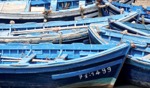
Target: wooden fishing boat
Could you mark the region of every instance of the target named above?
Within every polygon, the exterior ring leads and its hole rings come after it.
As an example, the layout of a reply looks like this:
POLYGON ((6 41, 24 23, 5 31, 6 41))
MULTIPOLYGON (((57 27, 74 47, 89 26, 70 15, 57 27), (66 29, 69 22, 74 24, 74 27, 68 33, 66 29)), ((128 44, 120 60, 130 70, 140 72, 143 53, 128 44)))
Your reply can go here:
POLYGON ((19 31, 15 31, 11 32, 7 31, 4 31, 0 33, 1 34, 0 37, 0 42, 3 43, 15 42, 15 43, 19 42, 17 43, 39 43, 43 42, 58 43, 63 43, 80 42, 84 42, 85 39, 89 39, 88 38, 87 26, 78 26, 74 27, 74 26, 72 27, 61 27, 53 28, 37 29, 29 30, 19 31))
POLYGON ((11 20, 15 21, 15 23, 35 22, 43 22, 44 18, 45 19, 48 21, 64 20, 66 21, 70 20, 74 20, 88 18, 96 17, 99 15, 97 6, 95 5, 96 1, 94 0, 29 0, 25 1, 6 1, 0 2, 1 9, 0 16, 0 23, 10 23, 11 20))
MULTIPOLYGON (((131 15, 134 19, 134 16, 136 16, 139 14, 132 12, 134 13, 129 13, 128 15, 128 13, 111 16, 100 17, 94 18, 84 19, 73 21, 56 21, 44 22, 40 23, 32 22, 24 23, 16 24, 0 24, 0 30, 3 31, 9 31, 7 30, 16 31, 26 30, 35 29, 49 28, 56 27, 64 27, 77 26, 90 25, 88 24, 95 23, 104 22, 108 21, 108 18, 110 18, 114 20, 117 20, 121 18, 126 21, 128 21, 124 19, 130 18, 131 15)), ((13 23, 13 21, 11 22, 13 23)))
POLYGON ((0 44, 1 59, 0 62, 0 84, 1 86, 20 87, 26 87, 30 86, 35 87, 40 87, 65 88, 90 87, 107 87, 112 88, 118 76, 124 61, 125 61, 125 57, 130 47, 129 43, 125 43, 118 46, 112 44, 110 45, 105 45, 93 44, 95 45, 87 44, 80 44, 82 43, 76 44, 50 44, 46 43, 38 44, 19 44, 17 43, 13 44, 9 43, 11 44, 0 44))
POLYGON ((72 21, 68 22, 64 21, 58 21, 60 22, 55 21, 52 25, 52 22, 49 22, 43 26, 44 25, 37 25, 36 23, 32 25, 30 24, 20 24, 20 26, 17 26, 18 24, 11 25, 11 28, 10 28, 5 25, 4 25, 5 27, 0 26, 0 27, 4 28, 0 31, 0 42, 3 43, 13 42, 18 43, 16 42, 23 43, 37 43, 44 42, 59 43, 63 43, 80 42, 86 42, 83 40, 88 39, 88 26, 91 23, 99 22, 100 23, 106 23, 109 18, 120 21, 127 21, 127 19, 129 16, 131 20, 133 15, 133 17, 137 15, 137 13, 131 13, 126 15, 111 16, 98 18, 94 18, 83 20, 77 21, 79 22, 72 21), (38 29, 41 27, 42 27, 42 29, 38 29), (60 26, 61 27, 56 27, 56 26, 60 26), (46 28, 49 27, 51 28, 46 28))
POLYGON ((88 31, 89 31, 89 35, 93 43, 97 43, 108 44, 110 43, 117 44, 124 42, 129 42, 133 43, 137 46, 145 47, 150 44, 150 37, 140 35, 129 33, 126 31, 122 31, 114 30, 106 28, 106 26, 104 25, 99 26, 94 24, 90 25, 90 27, 88 31))
POLYGON ((150 23, 150 17, 149 13, 150 11, 149 7, 145 8, 144 8, 141 6, 132 5, 120 3, 118 2, 111 2, 111 3, 106 0, 103 0, 103 3, 106 4, 107 2, 107 6, 109 7, 107 7, 102 10, 104 14, 102 15, 104 15, 119 14, 124 12, 139 11, 140 14, 139 15, 137 19, 136 20, 136 21, 140 21, 141 23, 141 21, 145 23, 150 23))
POLYGON ((131 26, 125 24, 121 22, 108 22, 110 23, 110 27, 115 30, 127 30, 132 33, 137 34, 143 35, 146 36, 150 36, 149 32, 150 34, 150 30, 146 29, 140 29, 140 27, 138 28, 134 28, 131 26))
POLYGON ((150 79, 149 81, 150 74, 149 76, 150 68, 150 51, 149 42, 150 38, 148 37, 147 36, 147 40, 145 36, 140 36, 132 34, 133 35, 129 37, 125 32, 120 33, 120 34, 116 32, 114 33, 115 30, 105 29, 99 26, 99 27, 92 26, 89 28, 89 32, 91 40, 92 41, 96 42, 94 43, 99 43, 103 44, 103 45, 112 43, 117 44, 119 44, 123 42, 131 42, 133 48, 131 48, 127 55, 127 61, 126 59, 125 64, 121 73, 121 78, 122 76, 123 80, 127 80, 127 81, 132 83, 133 84, 140 86, 149 88, 150 86, 150 79), (96 30, 98 30, 99 28, 100 32, 102 31, 102 33, 100 33, 98 34, 96 30), (104 33, 103 31, 104 29, 104 33))
POLYGON ((145 47, 141 49, 137 48, 130 50, 130 52, 128 54, 128 59, 127 57, 126 62, 123 68, 124 70, 125 68, 125 72, 123 69, 121 73, 123 75, 124 79, 125 80, 135 85, 140 86, 145 88, 149 88, 150 86, 150 79, 149 81, 150 73, 149 75, 150 69, 150 47, 148 46, 149 47, 145 47))
MULTIPOLYGON (((149 24, 145 24, 135 23, 128 22, 124 22, 122 23, 133 28, 141 30, 145 30, 146 31, 146 30, 150 30, 150 25, 149 24)), ((150 33, 148 31, 146 32, 148 33, 150 33)))

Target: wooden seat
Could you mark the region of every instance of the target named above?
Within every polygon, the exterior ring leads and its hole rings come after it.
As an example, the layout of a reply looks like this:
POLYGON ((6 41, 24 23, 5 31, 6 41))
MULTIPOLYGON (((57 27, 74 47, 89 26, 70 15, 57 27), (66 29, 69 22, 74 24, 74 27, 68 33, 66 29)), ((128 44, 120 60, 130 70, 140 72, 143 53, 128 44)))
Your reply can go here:
POLYGON ((49 64, 56 63, 56 62, 60 62, 60 63, 65 61, 67 59, 68 55, 69 54, 62 54, 62 55, 56 58, 54 59, 56 60, 52 60, 48 61, 49 64))
POLYGON ((63 54, 56 59, 65 59, 63 60, 67 59, 68 55, 69 54, 63 54))
POLYGON ((23 58, 18 62, 19 64, 26 63, 27 63, 33 59, 36 55, 37 54, 32 54, 29 56, 27 56, 23 58))
POLYGON ((80 57, 83 57, 88 55, 90 53, 88 52, 81 51, 80 53, 80 57))

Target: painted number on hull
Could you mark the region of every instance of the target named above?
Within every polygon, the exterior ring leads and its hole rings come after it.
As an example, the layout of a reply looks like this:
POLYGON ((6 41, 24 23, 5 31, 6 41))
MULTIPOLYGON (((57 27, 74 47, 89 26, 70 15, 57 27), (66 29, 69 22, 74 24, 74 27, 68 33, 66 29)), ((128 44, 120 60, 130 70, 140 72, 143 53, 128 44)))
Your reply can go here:
POLYGON ((90 77, 96 76, 102 74, 106 74, 111 72, 111 67, 106 67, 108 68, 104 68, 100 70, 95 71, 88 73, 79 75, 79 79, 86 79, 90 77))

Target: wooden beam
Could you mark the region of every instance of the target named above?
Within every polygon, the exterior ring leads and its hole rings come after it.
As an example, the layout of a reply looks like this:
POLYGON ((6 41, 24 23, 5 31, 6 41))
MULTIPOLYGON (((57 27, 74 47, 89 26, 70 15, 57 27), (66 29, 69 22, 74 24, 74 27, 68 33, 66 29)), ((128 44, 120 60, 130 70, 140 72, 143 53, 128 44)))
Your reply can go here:
POLYGON ((108 5, 98 5, 98 8, 104 8, 108 5))
MULTIPOLYGON (((17 59, 19 60, 15 59, 17 60, 11 59, 3 59, 0 61, 5 62, 19 62, 21 60, 17 59)), ((46 60, 36 59, 32 59, 32 62, 46 62, 44 63, 50 62, 50 60, 46 60)))
POLYGON ((25 34, 35 33, 44 32, 56 31, 56 32, 60 30, 67 30, 74 29, 83 28, 87 28, 89 26, 72 26, 68 27, 58 27, 52 28, 38 29, 28 30, 18 31, 14 31, 11 33, 12 35, 25 34))

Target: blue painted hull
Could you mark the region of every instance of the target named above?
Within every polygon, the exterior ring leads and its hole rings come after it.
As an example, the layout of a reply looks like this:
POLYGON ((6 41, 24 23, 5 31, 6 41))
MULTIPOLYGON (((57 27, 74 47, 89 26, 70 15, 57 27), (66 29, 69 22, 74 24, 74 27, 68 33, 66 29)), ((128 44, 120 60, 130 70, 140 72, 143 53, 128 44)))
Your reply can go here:
MULTIPOLYGON (((7 30, 11 28, 16 30, 17 31, 24 30, 28 29, 26 30, 35 29, 43 28, 44 25, 45 28, 56 27, 60 27, 58 26, 63 27, 72 26, 77 25, 75 26, 82 25, 88 25, 92 23, 104 22, 108 21, 108 19, 110 16, 106 17, 101 17, 95 18, 85 19, 74 21, 52 21, 44 23, 31 23, 17 24, 11 24, 13 25, 7 24, 0 24, 0 30, 7 30)), ((112 18, 116 20, 120 19, 121 18, 126 17, 124 16, 128 14, 120 14, 122 15, 117 15, 111 16, 111 19, 112 18)))
POLYGON ((137 34, 137 33, 141 35, 148 36, 149 36, 149 32, 150 32, 147 28, 146 30, 144 29, 139 29, 133 28, 131 25, 131 27, 127 25, 120 22, 111 22, 110 25, 111 28, 115 30, 120 30, 118 31, 122 30, 120 31, 125 30, 127 30, 131 33, 137 34))
POLYGON ((112 59, 113 61, 114 62, 106 61, 99 64, 93 64, 93 67, 91 64, 90 68, 96 68, 92 71, 84 74, 80 74, 80 76, 77 72, 76 76, 72 77, 70 77, 62 79, 54 79, 56 75, 53 74, 58 74, 77 71, 78 70, 83 70, 88 68, 89 70, 89 66, 82 67, 74 69, 69 69, 61 71, 51 72, 42 73, 32 74, 0 74, 0 85, 2 86, 19 87, 27 87, 31 86, 38 87, 44 87, 42 86, 53 88, 59 88, 57 87, 68 88, 84 87, 95 86, 102 86, 113 87, 115 80, 116 82, 116 77, 117 77, 123 62, 121 59, 123 57, 120 57, 112 59), (82 85, 82 84, 86 84, 87 85, 82 85), (111 72, 110 70, 109 68, 111 68, 111 72), (99 71, 100 73, 96 72, 99 71))
POLYGON ((142 24, 138 23, 140 24, 136 23, 124 22, 122 23, 133 28, 139 29, 140 30, 141 29, 145 31, 146 32, 150 33, 150 32, 148 32, 150 29, 150 25, 142 24))
POLYGON ((126 62, 124 67, 122 68, 126 70, 122 70, 121 75, 123 75, 124 79, 131 82, 131 83, 135 85, 149 88, 150 86, 150 78, 149 80, 150 76, 149 74, 150 72, 149 66, 150 68, 149 64, 139 63, 141 62, 135 61, 133 60, 128 58, 126 62))

